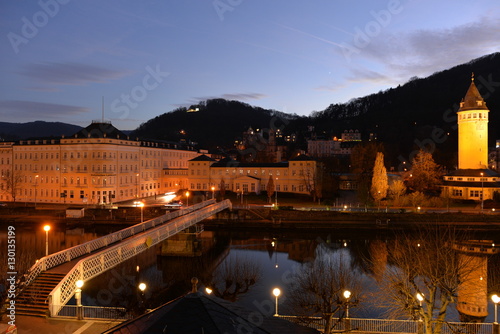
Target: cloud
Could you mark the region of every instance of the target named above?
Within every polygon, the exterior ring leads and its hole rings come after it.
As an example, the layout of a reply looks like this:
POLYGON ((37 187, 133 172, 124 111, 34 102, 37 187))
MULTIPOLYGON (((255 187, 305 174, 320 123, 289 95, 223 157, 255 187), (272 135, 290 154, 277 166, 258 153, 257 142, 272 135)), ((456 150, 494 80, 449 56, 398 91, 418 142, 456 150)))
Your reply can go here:
POLYGON ((132 73, 132 71, 126 70, 115 70, 91 65, 75 63, 55 63, 45 62, 43 63, 31 64, 24 67, 24 69, 19 73, 37 81, 40 83, 54 85, 85 85, 91 83, 103 83, 119 79, 132 73))
MULTIPOLYGON (((359 54, 355 57, 367 59, 384 65, 387 70, 388 76, 392 76, 394 81, 406 80, 413 76, 427 76, 438 71, 444 70, 490 53, 497 52, 498 40, 500 33, 500 19, 487 18, 483 17, 473 22, 446 29, 430 30, 419 30, 404 34, 382 34, 361 50, 359 54)), ((357 80, 370 79, 371 74, 352 70, 352 78, 357 80)))
POLYGON ((190 102, 196 103, 200 101, 203 101, 211 99, 218 99, 220 98, 228 100, 246 101, 263 99, 267 97, 267 95, 259 93, 227 93, 229 94, 224 94, 217 96, 193 97, 195 98, 190 99, 190 102))
POLYGON ((73 116, 88 113, 90 109, 82 107, 58 104, 30 101, 10 100, 4 100, 0 102, 0 117, 2 120, 15 119, 17 120, 22 119, 31 121, 35 119, 41 119, 45 120, 50 119, 56 119, 58 120, 66 116, 73 116))

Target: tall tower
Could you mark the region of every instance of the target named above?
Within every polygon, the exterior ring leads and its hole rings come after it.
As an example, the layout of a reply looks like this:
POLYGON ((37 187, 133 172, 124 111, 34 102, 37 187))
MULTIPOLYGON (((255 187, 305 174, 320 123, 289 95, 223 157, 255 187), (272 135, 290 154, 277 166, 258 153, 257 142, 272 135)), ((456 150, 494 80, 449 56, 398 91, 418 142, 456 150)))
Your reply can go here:
POLYGON ((474 82, 474 74, 472 74, 472 78, 470 86, 464 98, 460 104, 460 107, 457 113, 458 119, 458 169, 488 169, 488 115, 489 111, 474 82))

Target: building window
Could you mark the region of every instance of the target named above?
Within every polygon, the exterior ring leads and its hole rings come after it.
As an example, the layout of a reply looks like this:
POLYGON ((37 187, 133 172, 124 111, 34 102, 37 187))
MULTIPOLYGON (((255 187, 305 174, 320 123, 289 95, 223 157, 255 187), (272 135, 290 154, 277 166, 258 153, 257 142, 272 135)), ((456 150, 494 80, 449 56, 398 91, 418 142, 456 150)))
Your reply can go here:
POLYGON ((481 191, 477 190, 470 190, 470 197, 479 198, 481 195, 481 191))
POLYGON ((453 189, 453 196, 458 197, 462 197, 462 189, 453 189))

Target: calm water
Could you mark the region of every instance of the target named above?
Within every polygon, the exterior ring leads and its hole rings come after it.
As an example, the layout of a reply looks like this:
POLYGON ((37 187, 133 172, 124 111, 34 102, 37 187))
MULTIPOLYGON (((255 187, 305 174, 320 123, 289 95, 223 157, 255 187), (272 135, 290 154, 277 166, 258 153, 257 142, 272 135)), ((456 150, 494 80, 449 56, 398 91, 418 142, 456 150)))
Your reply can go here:
MULTIPOLYGON (((333 258, 341 257, 348 262, 351 270, 359 271, 364 288, 363 293, 368 296, 377 289, 376 281, 372 277, 377 268, 369 268, 363 259, 367 256, 379 259, 378 263, 384 267, 384 244, 393 237, 389 230, 366 231, 362 230, 306 230, 296 231, 276 229, 249 229, 229 230, 221 228, 213 229, 206 227, 204 232, 197 237, 196 246, 203 251, 192 257, 170 256, 163 256, 161 251, 166 249, 165 245, 158 245, 102 275, 85 283, 82 300, 84 305, 121 306, 128 309, 153 308, 184 294, 191 289, 191 277, 196 277, 200 280, 199 289, 218 282, 220 294, 224 288, 225 270, 238 273, 238 277, 230 277, 233 281, 238 280, 250 282, 247 287, 244 283, 239 289, 229 288, 225 294, 227 298, 247 308, 259 310, 269 314, 274 313, 275 298, 272 294, 273 288, 279 287, 282 291, 279 301, 279 314, 290 314, 287 302, 291 274, 297 272, 302 264, 316 257, 319 250, 333 258), (137 287, 141 281, 147 284, 146 292, 142 296, 137 287)), ((38 226, 16 228, 16 240, 20 265, 24 261, 26 265, 45 254, 45 232, 38 226)), ((81 229, 69 230, 57 227, 50 231, 49 240, 49 253, 90 240, 110 232, 113 228, 101 227, 85 230, 81 229)), ((366 297, 361 304, 350 310, 351 316, 364 317, 383 317, 383 310, 371 304, 370 298, 366 297)), ((482 236, 500 246, 500 232, 494 233, 489 232, 482 236)), ((6 227, 2 227, 0 235, 0 248, 6 249, 6 227)), ((490 301, 487 322, 493 321, 493 306, 490 301)), ((451 320, 457 320, 457 314, 455 310, 451 314, 451 320)), ((497 255, 495 266, 500 267, 497 255)), ((2 272, 6 272, 2 266, 2 272)))

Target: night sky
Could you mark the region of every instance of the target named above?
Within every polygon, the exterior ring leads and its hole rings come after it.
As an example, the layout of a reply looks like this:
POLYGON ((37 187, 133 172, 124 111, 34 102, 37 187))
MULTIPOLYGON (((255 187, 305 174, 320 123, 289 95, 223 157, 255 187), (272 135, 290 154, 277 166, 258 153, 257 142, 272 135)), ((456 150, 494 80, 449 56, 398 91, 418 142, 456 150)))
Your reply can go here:
POLYGON ((302 115, 325 109, 330 103, 340 103, 404 83, 414 76, 423 77, 499 50, 500 32, 500 2, 496 0, 463 1, 459 0, 365 1, 341 0, 204 0, 125 1, 42 0, 38 1, 6 0, 0 3, 0 85, 0 122, 58 121, 85 126, 92 120, 101 118, 102 100, 104 96, 105 117, 121 130, 129 130, 156 116, 182 106, 186 107, 208 98, 222 98, 238 100, 257 106, 302 115))

